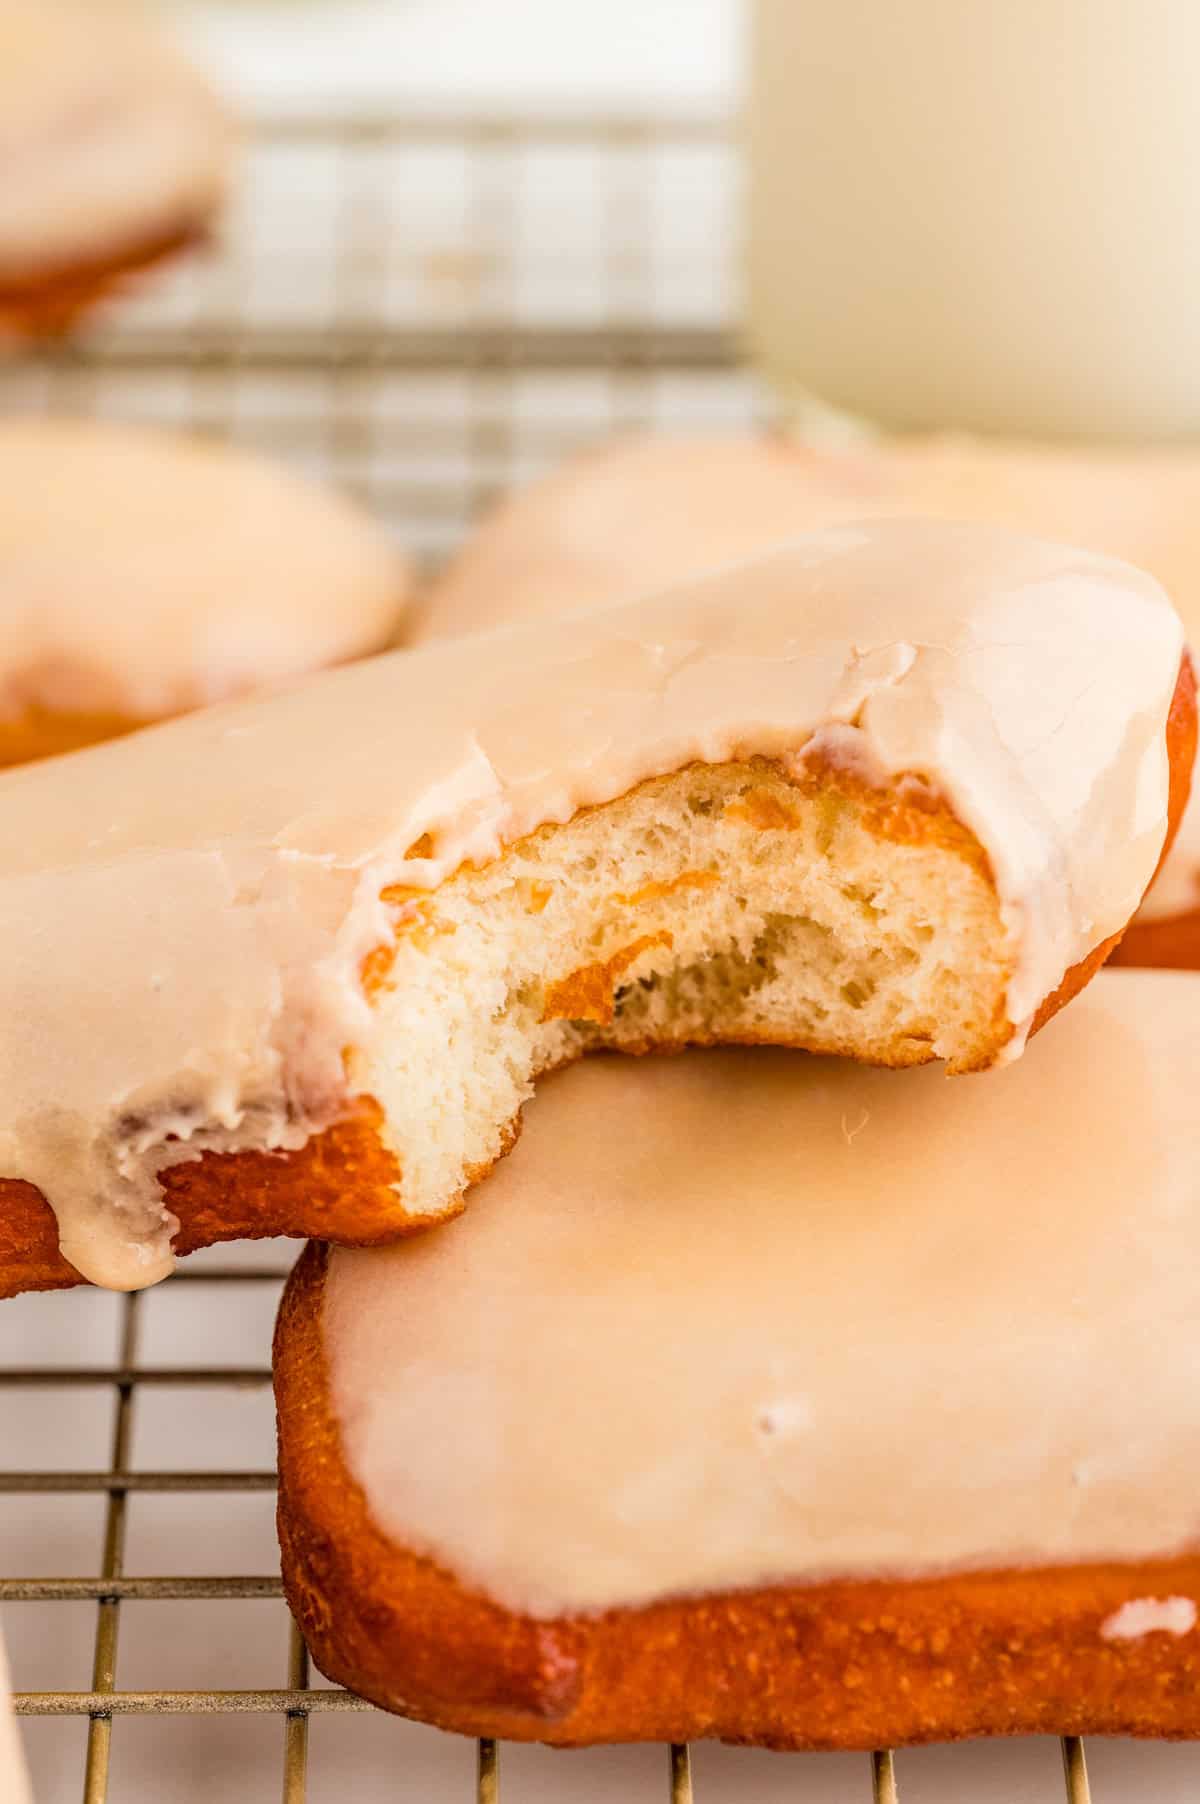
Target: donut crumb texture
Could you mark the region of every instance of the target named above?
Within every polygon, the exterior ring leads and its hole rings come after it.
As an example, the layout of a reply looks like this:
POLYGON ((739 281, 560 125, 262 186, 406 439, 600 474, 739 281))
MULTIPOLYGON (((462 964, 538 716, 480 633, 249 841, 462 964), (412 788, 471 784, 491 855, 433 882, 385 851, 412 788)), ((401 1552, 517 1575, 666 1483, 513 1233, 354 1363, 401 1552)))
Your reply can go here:
POLYGON ((362 971, 377 1014, 370 1045, 351 1060, 353 1087, 379 1101, 386 1142, 404 1170, 404 1207, 416 1216, 437 1216, 462 1191, 464 1171, 489 1168, 540 1074, 594 1049, 635 1053, 712 1043, 780 1043, 899 1068, 941 1058, 954 1073, 989 1065, 1012 1033, 1005 1006, 1013 956, 985 854, 942 801, 911 778, 875 791, 841 770, 804 767, 797 776, 764 759, 695 767, 641 785, 620 800, 535 832, 485 867, 465 867, 432 892, 385 891, 393 916, 393 941, 369 954, 362 971))

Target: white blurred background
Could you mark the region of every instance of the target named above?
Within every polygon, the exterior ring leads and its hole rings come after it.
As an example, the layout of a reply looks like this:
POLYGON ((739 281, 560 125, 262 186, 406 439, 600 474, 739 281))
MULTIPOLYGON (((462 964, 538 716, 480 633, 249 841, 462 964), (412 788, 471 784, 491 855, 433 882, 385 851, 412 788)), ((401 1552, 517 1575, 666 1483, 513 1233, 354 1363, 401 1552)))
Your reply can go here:
POLYGON ((302 107, 350 101, 579 106, 619 102, 633 106, 726 104, 734 93, 741 67, 741 10, 736 0, 478 0, 161 0, 205 58, 243 97, 302 107))

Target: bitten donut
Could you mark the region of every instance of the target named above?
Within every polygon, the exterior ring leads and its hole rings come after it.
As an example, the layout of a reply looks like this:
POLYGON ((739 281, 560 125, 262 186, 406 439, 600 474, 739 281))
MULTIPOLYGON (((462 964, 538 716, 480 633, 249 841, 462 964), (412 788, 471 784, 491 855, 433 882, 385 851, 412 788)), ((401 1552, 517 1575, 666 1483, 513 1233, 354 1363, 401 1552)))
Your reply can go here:
POLYGON ((226 194, 232 161, 233 131, 225 112, 200 76, 161 38, 139 8, 84 0, 0 0, 0 339, 60 331, 122 277, 203 236, 226 194))
POLYGON ((393 653, 224 710, 209 710, 75 757, 11 773, 0 788, 0 1280, 10 1290, 88 1279, 131 1288, 163 1275, 176 1251, 231 1236, 283 1232, 368 1244, 447 1216, 508 1145, 537 1075, 590 1049, 769 1040, 898 1067, 940 1058, 953 1073, 1004 1061, 1093 974, 1139 902, 1183 804, 1195 744, 1195 694, 1177 615, 1153 579, 1109 561, 990 528, 899 521, 840 528, 678 591, 583 618, 393 653))
POLYGON ((288 1598, 321 1670, 383 1706, 456 1731, 564 1744, 712 1736, 789 1748, 859 1748, 1017 1732, 1200 1735, 1200 1552, 1192 1477, 1200 1460, 1196 1323, 1200 1300, 1200 1122, 1193 1075, 1200 974, 1107 972, 1023 1061, 978 1084, 945 1085, 931 1070, 888 1073, 776 1051, 710 1052, 638 1065, 599 1059, 549 1078, 531 1106, 521 1145, 477 1191, 463 1220, 389 1250, 306 1250, 286 1290, 276 1335, 283 1567, 288 1598))
MULTIPOLYGON (((812 448, 782 435, 629 440, 572 460, 547 479, 502 502, 427 593, 419 637, 440 638, 520 620, 556 618, 679 582, 720 562, 764 553, 800 532, 857 518, 914 515, 991 521, 1128 560, 1151 571, 1173 597, 1192 641, 1200 640, 1200 458, 1178 450, 1069 449, 943 437, 881 442, 834 450, 812 448)), ((1183 820, 1174 852, 1116 955, 1122 963, 1200 967, 1200 794, 1183 820)))
POLYGON ((348 502, 256 456, 213 442, 155 430, 80 420, 12 419, 0 423, 0 767, 67 750, 383 647, 393 635, 407 600, 410 573, 385 534, 348 502))

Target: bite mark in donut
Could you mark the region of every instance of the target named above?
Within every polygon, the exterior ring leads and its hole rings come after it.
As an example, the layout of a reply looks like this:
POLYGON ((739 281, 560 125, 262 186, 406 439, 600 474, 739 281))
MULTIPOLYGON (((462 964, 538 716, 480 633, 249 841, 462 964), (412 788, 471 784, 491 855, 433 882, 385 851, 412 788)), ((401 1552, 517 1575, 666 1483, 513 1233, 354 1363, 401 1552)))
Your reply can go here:
POLYGON ((70 1280, 70 1266, 48 1257, 35 1192, 59 1203, 67 1257, 109 1283, 149 1282, 188 1241, 187 1205, 221 1193, 224 1234, 271 1232, 289 1172, 320 1164, 322 1136, 343 1133, 350 1238, 384 1238, 455 1212, 469 1183, 498 1158, 539 1075, 591 1050, 770 1041, 897 1067, 940 1058, 957 1073, 1002 1061, 1091 974, 1128 921, 1175 821, 1195 711, 1178 621, 1150 579, 1101 560, 977 529, 909 522, 824 535, 694 588, 565 624, 389 657, 17 776, 0 793, 0 842, 8 848, 0 895, 11 953, 0 1012, 0 1087, 17 1129, 3 1190, 12 1258, 0 1266, 4 1288, 70 1280), (899 570, 911 599, 910 637, 897 636, 899 570), (40 1036, 16 1037, 36 981, 40 1036), (1079 642, 1077 623, 1101 609, 1109 626, 1079 642), (1045 686, 1048 647, 1062 680, 1045 686))

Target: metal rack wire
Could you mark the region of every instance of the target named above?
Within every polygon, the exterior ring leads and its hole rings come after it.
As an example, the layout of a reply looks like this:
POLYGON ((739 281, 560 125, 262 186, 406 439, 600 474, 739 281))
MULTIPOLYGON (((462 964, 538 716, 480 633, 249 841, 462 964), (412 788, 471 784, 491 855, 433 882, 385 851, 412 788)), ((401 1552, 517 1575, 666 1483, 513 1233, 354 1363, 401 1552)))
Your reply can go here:
MULTIPOLYGON (((237 1602, 281 1596, 280 1580, 276 1574, 247 1577, 135 1577, 124 1573, 127 1503, 134 1493, 202 1490, 227 1493, 274 1489, 273 1471, 139 1470, 130 1462, 134 1417, 140 1393, 160 1385, 240 1388, 270 1384, 270 1366, 148 1366, 140 1360, 139 1335, 143 1295, 123 1298, 119 1356, 111 1367, 42 1366, 0 1370, 0 1387, 100 1387, 112 1395, 110 1459, 104 1471, 11 1472, 0 1475, 0 1492, 33 1496, 67 1492, 103 1492, 107 1501, 99 1572, 95 1576, 0 1579, 0 1603, 90 1601, 96 1608, 90 1688, 18 1694, 16 1703, 19 1715, 85 1717, 88 1721, 82 1804, 107 1804, 113 1728, 119 1718, 143 1715, 248 1713, 274 1715, 282 1722, 282 1797, 285 1804, 305 1804, 309 1717, 318 1712, 367 1712, 372 1707, 341 1689, 310 1689, 307 1652, 293 1624, 279 1686, 236 1690, 126 1690, 117 1685, 118 1644, 122 1603, 189 1599, 237 1602)), ((171 1285, 279 1285, 279 1266, 258 1267, 180 1270, 171 1285)), ((500 1804, 501 1751, 494 1742, 477 1744, 476 1804, 500 1804)), ((1090 1797, 1083 1744, 1071 1738, 1062 1743, 1067 1804, 1087 1804, 1090 1797)), ((672 1804, 691 1804, 693 1793, 690 1753, 685 1745, 667 1749, 667 1795, 672 1804)), ((898 1804, 896 1761, 888 1751, 870 1757, 870 1787, 874 1804, 898 1804)))
POLYGON ((0 369, 0 411, 58 405, 192 423, 286 455, 353 490, 427 558, 443 555, 490 496, 589 441, 628 429, 745 423, 761 414, 761 400, 737 358, 733 231, 738 166, 722 119, 439 116, 261 121, 239 203, 214 254, 179 265, 52 355, 0 369))
MULTIPOLYGON (((439 117, 264 121, 254 142, 244 201, 216 253, 150 285, 69 346, 0 370, 0 411, 59 406, 190 423, 288 454, 355 490, 427 557, 440 557, 490 494, 593 439, 631 428, 740 426, 763 416, 763 402, 737 357, 733 240, 737 171, 725 124, 717 119, 439 117), (552 204, 559 226, 547 233, 544 214, 552 204)), ((127 1689, 118 1683, 122 1609, 126 1604, 279 1599, 278 1576, 141 1576, 125 1571, 130 1500, 148 1494, 270 1492, 272 1470, 144 1469, 132 1457, 138 1408, 157 1387, 239 1389, 269 1385, 269 1366, 142 1362, 143 1296, 123 1298, 115 1364, 0 1367, 0 1394, 99 1391, 113 1400, 109 1457, 104 1469, 0 1472, 0 1495, 101 1494, 106 1506, 98 1571, 74 1577, 0 1577, 0 1601, 95 1605, 90 1686, 21 1693, 16 1706, 25 1716, 86 1718, 83 1804, 106 1804, 117 1723, 136 1716, 260 1714, 279 1718, 284 1804, 306 1800, 310 1720, 317 1714, 371 1710, 345 1691, 310 1684, 307 1653, 294 1627, 274 1685, 242 1689, 127 1689)), ((232 1287, 278 1286, 280 1265, 227 1263, 181 1271, 166 1288, 211 1286, 213 1323, 232 1287)), ((663 1757, 668 1798, 680 1804, 694 1796, 689 1749, 672 1746, 663 1757)), ((475 1780, 478 1804, 498 1804, 503 1752, 480 1742, 475 1780)), ((880 1751, 862 1778, 877 1804, 897 1804, 897 1763, 880 1751)), ((1062 1744, 1068 1804, 1087 1804, 1089 1792, 1083 1745, 1062 1744)))

